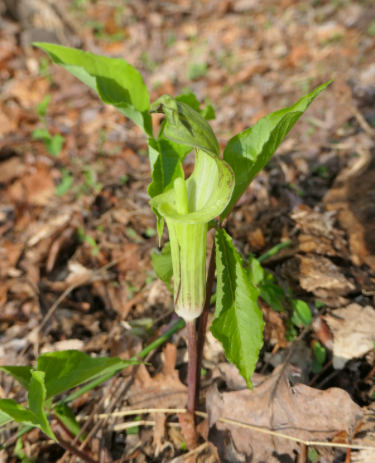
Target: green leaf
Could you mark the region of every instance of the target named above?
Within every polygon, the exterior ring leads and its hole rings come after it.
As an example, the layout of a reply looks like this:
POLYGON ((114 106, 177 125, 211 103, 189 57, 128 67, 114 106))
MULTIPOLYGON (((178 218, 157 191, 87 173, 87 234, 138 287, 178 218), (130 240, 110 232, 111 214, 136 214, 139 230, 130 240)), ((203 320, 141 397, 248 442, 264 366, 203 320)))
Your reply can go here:
MULTIPOLYGON (((175 143, 171 142, 163 137, 164 139, 159 140, 149 139, 148 141, 150 162, 152 171, 152 182, 148 188, 148 195, 152 198, 173 188, 173 183, 176 178, 184 178, 184 172, 182 166, 182 161, 185 153, 182 153, 174 148, 175 143)), ((192 151, 189 146, 187 152, 192 151)))
MULTIPOLYGON (((78 423, 72 410, 68 405, 64 404, 58 404, 53 411, 57 417, 74 436, 75 436, 80 432, 81 428, 80 424, 78 423)), ((81 434, 81 440, 83 441, 86 435, 86 433, 81 434)))
POLYGON ((31 378, 29 386, 28 403, 28 409, 18 404, 13 399, 4 399, 0 400, 0 410, 17 422, 38 427, 43 430, 46 435, 55 440, 56 439, 50 427, 44 412, 43 408, 46 397, 46 389, 44 383, 45 373, 40 371, 31 371, 31 378))
POLYGON ((217 156, 212 156, 200 150, 196 150, 195 163, 195 167, 193 173, 186 182, 187 187, 188 205, 189 213, 181 215, 176 211, 176 200, 174 188, 153 198, 150 203, 159 213, 163 217, 171 219, 179 223, 192 224, 203 223, 207 223, 218 215, 226 206, 231 197, 234 185, 234 177, 231 168, 217 156))
POLYGON ((311 310, 310 309, 306 302, 305 302, 301 300, 292 300, 292 306, 294 311, 298 317, 301 321, 303 325, 307 325, 311 322, 312 318, 311 310))
POLYGON ((43 119, 45 118, 51 98, 50 94, 47 94, 39 104, 37 104, 37 111, 40 118, 43 119))
MULTIPOLYGON (((139 433, 139 426, 133 426, 126 429, 126 434, 129 435, 138 435, 139 433)), ((140 416, 136 416, 133 421, 141 421, 141 417, 140 416)))
POLYGON ((277 286, 275 285, 263 285, 258 287, 260 294, 260 295, 269 305, 273 310, 280 312, 285 311, 285 310, 282 305, 281 301, 277 294, 275 292, 273 286, 277 286))
POLYGON ((332 81, 330 81, 317 88, 290 108, 286 108, 272 113, 259 120, 254 126, 235 136, 228 143, 224 151, 224 159, 232 168, 235 174, 236 183, 232 198, 226 209, 221 215, 222 220, 226 217, 259 171, 264 168, 285 137, 311 103, 332 81))
POLYGON ((47 43, 34 43, 34 46, 38 47, 48 53, 54 63, 60 65, 98 93, 100 98, 104 103, 113 105, 118 111, 130 119, 145 131, 148 136, 152 137, 152 127, 151 118, 148 113, 149 107, 149 96, 148 91, 139 72, 132 66, 122 59, 105 57, 86 52, 80 50, 47 43))
POLYGON ((63 144, 64 144, 65 140, 65 138, 59 134, 55 134, 54 136, 47 140, 44 140, 45 145, 47 150, 52 156, 56 156, 61 152, 63 144))
POLYGON ((162 280, 167 286, 171 291, 171 285, 170 287, 171 280, 172 274, 173 276, 172 258, 170 244, 170 242, 167 242, 164 247, 161 253, 154 250, 152 254, 152 260, 154 269, 158 278, 162 280))
POLYGON ((171 142, 179 143, 203 150, 207 153, 218 156, 220 155, 220 150, 218 141, 211 127, 205 119, 196 111, 192 107, 173 98, 168 95, 164 95, 151 105, 151 112, 164 113, 166 117, 163 133, 166 139, 173 141, 171 142))
POLYGON ((207 120, 212 120, 216 119, 215 111, 211 105, 207 105, 203 110, 200 110, 200 114, 207 120))
POLYGON ((29 389, 29 383, 31 379, 31 367, 27 366, 1 366, 0 370, 10 375, 15 379, 27 390, 29 389))
POLYGON ((12 421, 12 419, 9 415, 4 413, 0 410, 0 427, 11 421, 12 421))
POLYGON ((247 273, 249 278, 252 283, 256 286, 261 282, 263 281, 264 277, 264 271, 260 263, 254 256, 250 254, 249 259, 249 265, 247 269, 247 273))
POLYGON ((33 459, 29 459, 26 454, 23 450, 23 442, 21 437, 17 439, 15 447, 13 453, 20 459, 22 463, 35 463, 35 460, 33 459))
POLYGON ((66 391, 85 382, 114 371, 119 371, 131 365, 137 364, 140 362, 130 361, 124 361, 116 357, 111 358, 107 357, 101 357, 93 358, 82 352, 75 350, 68 350, 57 352, 47 353, 38 357, 37 370, 45 373, 45 385, 47 392, 47 398, 49 398, 66 391))
POLYGON ((314 345, 313 348, 314 355, 317 361, 320 365, 323 365, 325 363, 326 359, 326 350, 321 344, 318 340, 314 345))
POLYGON ((308 451, 308 459, 313 463, 317 462, 319 455, 316 449, 312 448, 311 447, 308 451))
POLYGON ((50 141, 52 137, 51 136, 48 130, 46 129, 36 128, 31 134, 31 138, 34 140, 41 140, 45 142, 46 142, 50 141))
POLYGON ((251 378, 258 360, 259 352, 263 344, 262 333, 265 324, 262 317, 262 313, 257 304, 258 291, 248 278, 241 264, 242 259, 234 248, 232 240, 223 229, 219 229, 215 235, 217 275, 217 299, 215 315, 211 328, 211 332, 223 345, 227 359, 235 364, 246 381, 248 386, 252 388, 251 378))
POLYGON ((190 92, 190 93, 177 96, 176 99, 178 101, 188 105, 193 109, 198 112, 200 111, 200 104, 194 93, 190 92))
POLYGON ((56 188, 56 194, 58 197, 62 196, 68 192, 72 185, 74 180, 74 177, 68 174, 64 175, 63 175, 60 183, 56 188))

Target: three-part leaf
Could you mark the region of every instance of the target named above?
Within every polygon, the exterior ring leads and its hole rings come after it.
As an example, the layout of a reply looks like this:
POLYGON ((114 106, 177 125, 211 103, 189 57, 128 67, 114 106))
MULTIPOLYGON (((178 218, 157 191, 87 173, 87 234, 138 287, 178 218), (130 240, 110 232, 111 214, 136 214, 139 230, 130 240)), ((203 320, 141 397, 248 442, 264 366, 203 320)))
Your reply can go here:
POLYGON ((2 413, 8 416, 17 422, 38 427, 43 430, 46 435, 55 440, 56 439, 50 427, 44 411, 44 402, 46 398, 46 391, 44 383, 45 373, 40 371, 31 371, 31 379, 29 384, 28 405, 28 409, 20 405, 12 399, 4 399, 0 400, 0 409, 2 413))
POLYGON ((35 43, 33 44, 48 53, 54 63, 60 65, 87 85, 98 93, 100 98, 104 103, 113 105, 118 111, 130 119, 145 131, 148 136, 152 137, 152 127, 151 118, 148 113, 150 105, 148 91, 139 72, 132 66, 124 60, 104 57, 80 50, 47 43, 35 43))
POLYGON ((211 328, 211 332, 223 345, 227 359, 235 364, 246 381, 248 386, 253 387, 250 379, 254 371, 260 350, 263 344, 262 335, 264 324, 262 313, 257 304, 258 291, 248 278, 246 272, 242 266, 242 260, 233 246, 232 240, 223 229, 218 229, 215 238, 217 274, 217 299, 215 315, 211 328))
POLYGON ((228 143, 224 151, 224 159, 232 168, 235 174, 236 184, 231 201, 221 215, 222 220, 226 217, 259 171, 264 168, 285 137, 311 103, 331 82, 331 80, 315 89, 314 91, 300 99, 296 104, 289 108, 285 108, 270 114, 261 119, 253 126, 241 133, 233 137, 228 143))

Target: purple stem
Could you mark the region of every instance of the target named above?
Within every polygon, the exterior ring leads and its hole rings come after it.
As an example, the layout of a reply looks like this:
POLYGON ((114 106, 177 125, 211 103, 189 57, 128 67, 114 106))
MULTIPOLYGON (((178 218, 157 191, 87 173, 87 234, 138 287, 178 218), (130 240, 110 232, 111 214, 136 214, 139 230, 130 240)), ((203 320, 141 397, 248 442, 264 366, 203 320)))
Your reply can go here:
POLYGON ((202 366, 203 353, 203 349, 206 335, 207 324, 211 298, 213 287, 216 266, 215 255, 215 242, 214 242, 211 254, 207 278, 206 287, 206 296, 204 308, 199 321, 198 335, 197 348, 197 363, 196 386, 196 391, 195 406, 197 410, 199 406, 200 379, 201 375, 200 374, 202 366))
POLYGON ((190 321, 186 321, 187 330, 188 336, 188 390, 187 407, 187 411, 194 416, 196 397, 197 373, 197 336, 196 329, 195 320, 190 321))

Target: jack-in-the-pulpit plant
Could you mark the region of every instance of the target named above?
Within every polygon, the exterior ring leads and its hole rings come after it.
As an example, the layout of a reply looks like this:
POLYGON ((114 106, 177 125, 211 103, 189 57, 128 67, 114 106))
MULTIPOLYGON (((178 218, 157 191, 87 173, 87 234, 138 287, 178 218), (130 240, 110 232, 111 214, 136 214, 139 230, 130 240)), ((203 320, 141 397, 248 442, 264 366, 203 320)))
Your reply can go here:
MULTIPOLYGON (((243 267, 243 260, 223 226, 223 222, 259 171, 264 168, 286 135, 315 98, 325 89, 330 82, 321 85, 292 106, 269 114, 254 125, 230 139, 221 155, 218 141, 208 121, 215 117, 211 105, 202 109, 194 94, 182 95, 173 98, 165 94, 151 105, 148 91, 139 72, 125 60, 107 58, 78 50, 45 43, 34 44, 48 53, 54 63, 60 65, 98 93, 102 101, 113 106, 142 129, 147 139, 152 180, 148 188, 151 206, 157 218, 157 228, 160 242, 165 221, 169 232, 169 240, 161 254, 154 253, 152 257, 156 273, 170 287, 172 273, 175 310, 186 322, 188 333, 189 361, 188 386, 188 411, 193 414, 196 401, 202 352, 213 281, 216 267, 216 308, 210 332, 222 343, 227 359, 236 365, 249 387, 262 345, 263 317, 257 303, 259 293, 257 283, 243 267), (209 269, 206 279, 206 241, 209 228, 214 228, 215 244, 209 269), (192 175, 186 180, 182 164, 187 154, 195 151, 195 166, 192 175), (165 117, 157 137, 153 136, 151 114, 155 112, 163 113, 165 117), (200 321, 197 340, 196 321, 199 317, 200 321)), ((37 367, 1 367, 29 391, 28 409, 9 399, 0 400, 0 424, 12 420, 39 427, 50 437, 55 438, 47 420, 46 409, 53 410, 56 416, 60 410, 47 399, 94 378, 105 379, 128 365, 118 359, 94 359, 74 351, 39 356, 37 367)), ((64 406, 73 398, 74 394, 65 399, 64 406)))
POLYGON ((174 283, 174 303, 176 312, 187 321, 193 320, 201 315, 206 297, 206 241, 209 222, 221 214, 230 201, 234 187, 234 173, 228 164, 220 158, 219 144, 210 126, 204 118, 185 103, 179 102, 165 94, 151 106, 151 112, 163 112, 166 116, 166 122, 163 128, 163 135, 172 141, 195 146, 195 167, 193 173, 187 181, 182 177, 178 177, 174 181, 172 189, 153 198, 150 203, 166 221, 169 233, 173 267, 174 283))

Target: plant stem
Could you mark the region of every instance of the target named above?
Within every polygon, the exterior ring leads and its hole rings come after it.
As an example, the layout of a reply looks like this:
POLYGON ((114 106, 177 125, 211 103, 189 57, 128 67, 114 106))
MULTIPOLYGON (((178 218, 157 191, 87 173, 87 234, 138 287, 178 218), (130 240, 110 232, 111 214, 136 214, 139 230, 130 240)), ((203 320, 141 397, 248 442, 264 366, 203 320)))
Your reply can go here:
POLYGON ((211 303, 211 298, 216 267, 215 254, 215 243, 214 243, 211 254, 207 278, 206 287, 206 296, 204 308, 199 321, 198 335, 197 348, 197 364, 196 387, 196 392, 195 407, 198 408, 199 404, 200 379, 201 375, 200 374, 202 366, 203 350, 206 334, 208 316, 211 303))
POLYGON ((188 336, 188 388, 187 407, 187 411, 194 416, 196 397, 197 373, 197 336, 196 329, 195 320, 190 321, 186 321, 187 330, 188 336))
POLYGON ((270 257, 278 253, 278 252, 286 247, 290 246, 292 243, 292 241, 291 240, 287 240, 285 241, 280 243, 272 248, 268 251, 263 254, 256 259, 260 262, 260 263, 266 260, 270 257))

